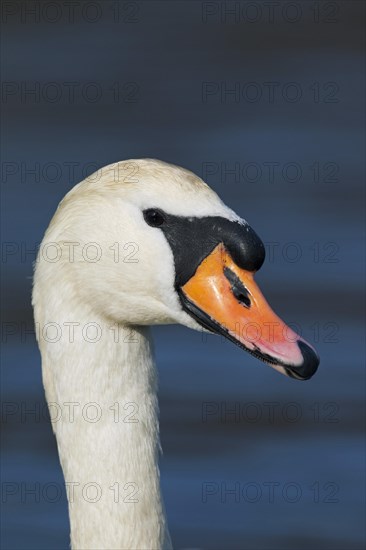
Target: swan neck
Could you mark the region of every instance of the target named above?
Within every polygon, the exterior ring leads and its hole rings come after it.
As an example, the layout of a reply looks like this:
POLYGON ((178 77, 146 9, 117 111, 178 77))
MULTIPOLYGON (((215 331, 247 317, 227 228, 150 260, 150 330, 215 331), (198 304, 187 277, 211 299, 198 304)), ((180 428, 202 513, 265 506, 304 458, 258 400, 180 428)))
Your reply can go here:
POLYGON ((141 328, 129 329, 125 327, 104 322, 100 319, 80 337, 74 335, 73 342, 67 341, 53 349, 43 349, 43 374, 47 397, 52 412, 52 401, 62 409, 61 419, 53 423, 68 494, 72 549, 127 548, 170 548, 170 543, 160 489, 158 464, 159 438, 156 372, 152 356, 151 342, 148 329, 141 328))

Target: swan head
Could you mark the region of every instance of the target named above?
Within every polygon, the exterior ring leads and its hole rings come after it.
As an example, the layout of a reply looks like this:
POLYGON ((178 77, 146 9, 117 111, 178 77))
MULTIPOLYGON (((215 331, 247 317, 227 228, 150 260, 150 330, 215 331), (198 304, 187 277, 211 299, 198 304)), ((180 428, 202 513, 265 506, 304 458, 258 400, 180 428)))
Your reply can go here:
POLYGON ((113 322, 131 326, 178 323, 191 328, 219 333, 287 376, 302 380, 310 378, 317 370, 319 359, 314 349, 280 320, 271 309, 254 281, 254 274, 264 263, 265 251, 263 243, 248 223, 225 205, 213 190, 197 176, 187 170, 155 160, 143 159, 119 162, 103 168, 73 188, 61 202, 46 234, 43 246, 56 242, 62 254, 58 263, 48 262, 42 276, 51 279, 61 275, 65 288, 77 301, 113 322))

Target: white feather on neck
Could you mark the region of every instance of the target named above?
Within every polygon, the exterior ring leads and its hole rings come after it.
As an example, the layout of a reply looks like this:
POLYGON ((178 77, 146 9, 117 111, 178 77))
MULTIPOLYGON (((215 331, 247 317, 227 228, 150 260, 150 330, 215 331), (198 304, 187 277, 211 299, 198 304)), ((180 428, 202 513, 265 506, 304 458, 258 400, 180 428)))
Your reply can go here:
POLYGON ((82 312, 67 305, 67 310, 55 312, 54 318, 63 331, 59 341, 49 345, 43 356, 43 370, 48 402, 52 411, 54 402, 61 413, 60 418, 53 423, 68 494, 72 549, 171 548, 160 490, 158 463, 159 439, 156 371, 151 352, 149 328, 128 329, 99 318, 87 311, 82 312), (97 342, 85 341, 100 338, 97 342), (71 326, 69 321, 80 324, 71 326))

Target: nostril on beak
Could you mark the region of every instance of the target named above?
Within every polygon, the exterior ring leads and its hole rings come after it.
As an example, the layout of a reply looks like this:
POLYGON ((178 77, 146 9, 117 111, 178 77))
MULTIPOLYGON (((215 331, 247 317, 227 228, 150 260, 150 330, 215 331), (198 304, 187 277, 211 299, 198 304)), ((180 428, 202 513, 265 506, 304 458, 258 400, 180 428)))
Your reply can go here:
POLYGON ((227 279, 231 285, 231 290, 236 299, 247 308, 250 308, 251 304, 250 296, 249 292, 245 286, 239 278, 233 271, 226 267, 224 269, 224 274, 227 279))
POLYGON ((235 288, 232 288, 233 293, 237 300, 244 305, 249 308, 251 306, 251 302, 248 296, 243 293, 244 292, 239 291, 235 288))
POLYGON ((301 340, 297 342, 303 357, 303 363, 298 367, 286 367, 286 371, 289 376, 301 380, 305 380, 309 379, 314 375, 318 368, 320 360, 318 356, 314 350, 306 343, 301 340))

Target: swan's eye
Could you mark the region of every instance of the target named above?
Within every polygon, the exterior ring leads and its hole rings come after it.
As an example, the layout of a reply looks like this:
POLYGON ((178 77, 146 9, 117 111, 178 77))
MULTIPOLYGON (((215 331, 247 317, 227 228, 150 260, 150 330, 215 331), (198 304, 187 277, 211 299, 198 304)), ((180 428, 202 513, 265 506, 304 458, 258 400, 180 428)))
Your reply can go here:
POLYGON ((143 211, 143 215, 145 220, 147 224, 153 227, 159 227, 165 223, 165 219, 163 213, 160 211, 156 209, 148 209, 143 211))

